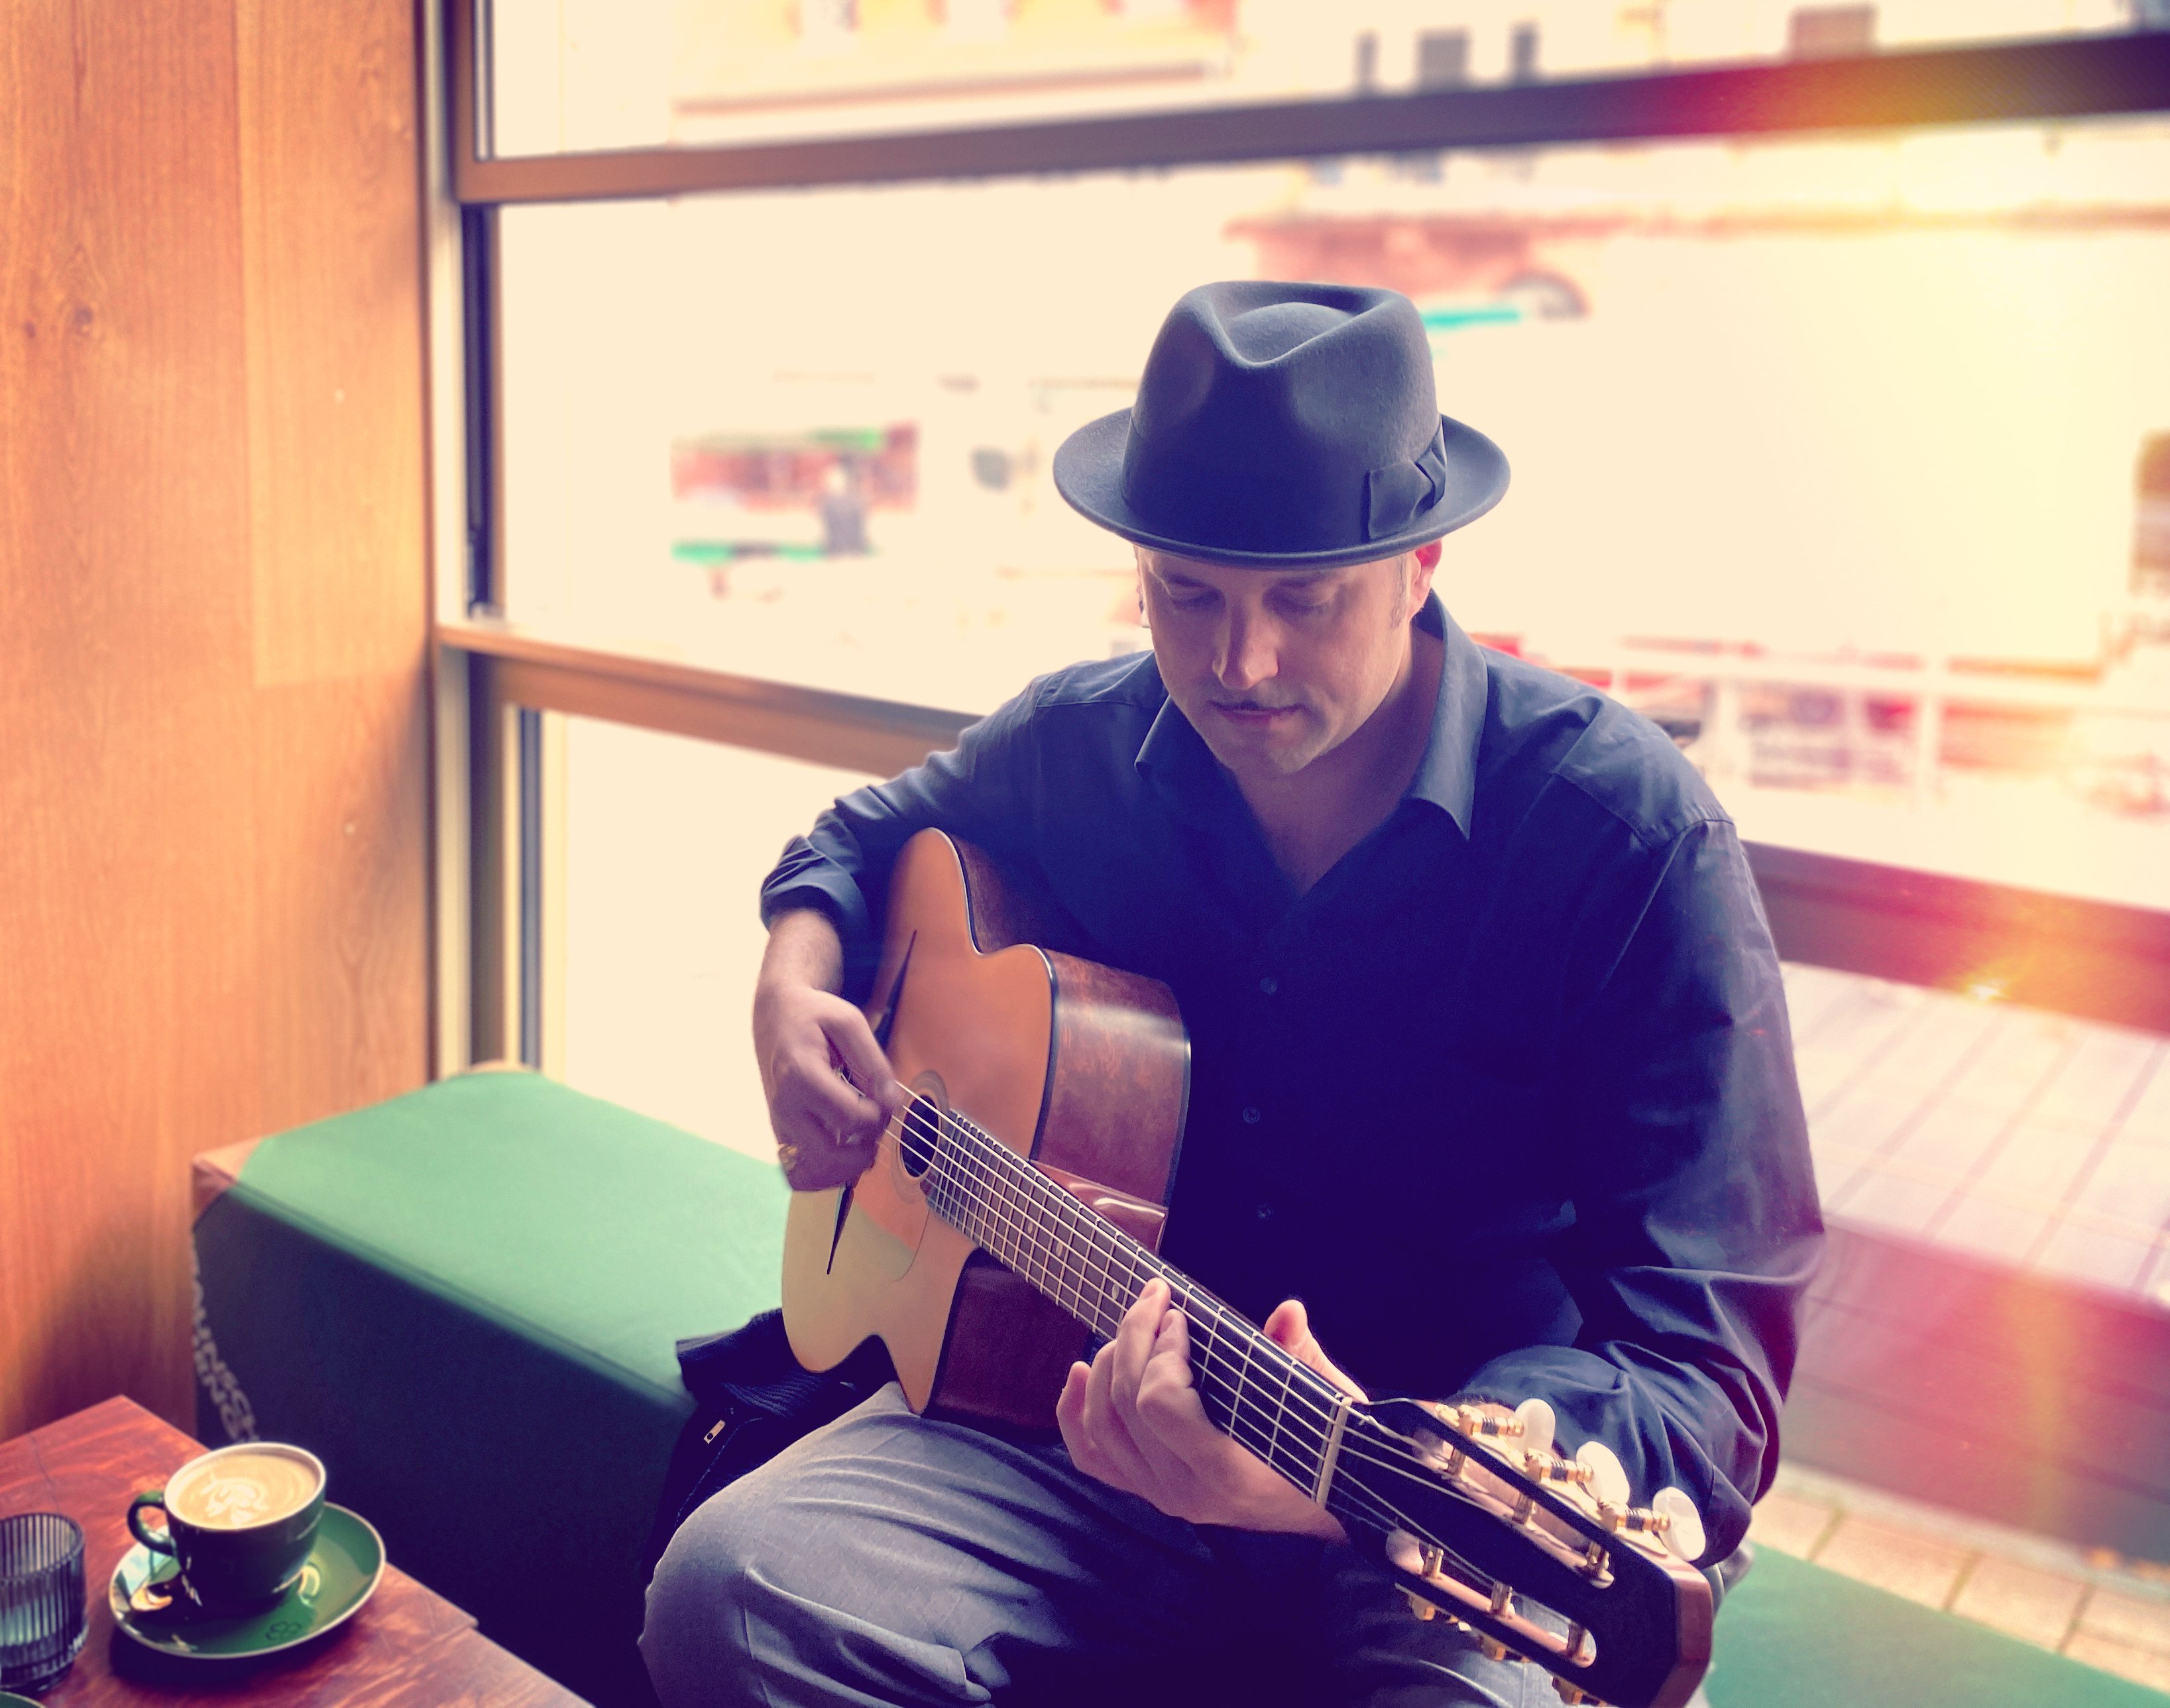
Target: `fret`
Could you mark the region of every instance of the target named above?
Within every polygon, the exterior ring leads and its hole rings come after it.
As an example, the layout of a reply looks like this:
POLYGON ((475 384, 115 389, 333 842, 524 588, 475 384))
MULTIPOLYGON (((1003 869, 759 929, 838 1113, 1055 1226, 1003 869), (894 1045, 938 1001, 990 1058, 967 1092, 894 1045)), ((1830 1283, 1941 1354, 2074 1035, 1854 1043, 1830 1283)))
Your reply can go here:
POLYGON ((1230 1421, 1222 1426, 1248 1446, 1251 1444, 1244 1437, 1248 1431, 1238 1433, 1236 1426, 1241 1420, 1244 1389, 1249 1379, 1253 1348, 1247 1337, 1242 1344, 1242 1360, 1236 1371, 1232 1391, 1224 1408, 1230 1421))
POLYGON ((1285 1369, 1282 1374, 1281 1392, 1278 1399, 1270 1402, 1273 1406, 1273 1420, 1269 1428, 1267 1449, 1263 1456, 1269 1466, 1277 1470, 1282 1468, 1278 1458, 1281 1432, 1285 1423, 1287 1404, 1292 1378, 1285 1369))
POLYGON ((1020 1200, 1012 1182, 998 1171, 992 1177, 996 1207, 1009 1229, 1016 1271, 1045 1290, 1052 1281, 1027 1206, 1020 1200))

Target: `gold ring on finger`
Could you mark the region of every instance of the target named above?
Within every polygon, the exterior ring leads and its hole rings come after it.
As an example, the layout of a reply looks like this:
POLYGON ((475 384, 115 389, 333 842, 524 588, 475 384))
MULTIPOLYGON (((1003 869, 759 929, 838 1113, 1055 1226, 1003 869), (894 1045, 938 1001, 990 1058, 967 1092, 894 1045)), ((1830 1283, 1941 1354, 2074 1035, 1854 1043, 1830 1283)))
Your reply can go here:
POLYGON ((778 1144, 777 1149, 777 1158, 779 1166, 788 1174, 796 1166, 799 1156, 799 1147, 794 1143, 785 1141, 778 1144))

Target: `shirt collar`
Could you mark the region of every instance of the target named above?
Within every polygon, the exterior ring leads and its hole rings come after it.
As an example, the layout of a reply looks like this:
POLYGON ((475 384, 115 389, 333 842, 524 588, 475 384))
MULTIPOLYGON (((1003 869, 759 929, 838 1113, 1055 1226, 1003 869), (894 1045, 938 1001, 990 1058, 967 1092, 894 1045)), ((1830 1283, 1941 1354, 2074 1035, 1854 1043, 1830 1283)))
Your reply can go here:
POLYGON ((1486 719, 1489 692, 1489 673, 1481 650, 1447 614, 1435 590, 1429 595, 1416 619, 1418 626, 1444 640, 1442 676, 1425 750, 1405 798, 1426 800, 1447 813, 1467 839, 1472 832, 1474 798, 1478 753, 1486 719))
MULTIPOLYGON (((1446 813, 1466 838, 1472 834, 1477 761, 1489 699, 1489 674, 1480 650, 1448 616, 1435 591, 1431 593, 1414 619, 1418 626, 1444 642, 1442 678, 1424 751, 1403 798, 1423 800, 1446 813)), ((1208 816, 1223 792, 1233 792, 1233 784, 1171 697, 1164 699, 1136 755, 1136 768, 1188 816, 1208 816)))

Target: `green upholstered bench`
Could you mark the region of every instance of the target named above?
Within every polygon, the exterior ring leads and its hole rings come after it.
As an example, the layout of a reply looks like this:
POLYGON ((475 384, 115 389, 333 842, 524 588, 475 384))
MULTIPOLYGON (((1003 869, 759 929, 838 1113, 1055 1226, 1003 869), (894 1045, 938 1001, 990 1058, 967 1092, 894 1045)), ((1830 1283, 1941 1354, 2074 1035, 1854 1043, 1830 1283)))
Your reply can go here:
MULTIPOLYGON (((242 1428, 311 1446, 332 1469, 331 1494, 378 1524, 395 1561, 476 1615, 487 1635, 601 1703, 639 1702, 645 1692, 630 1640, 638 1622, 638 1565, 670 1450, 690 1407, 672 1356, 675 1339, 733 1325, 776 1300, 785 1189, 772 1167, 529 1074, 467 1075, 385 1104, 264 1140, 200 1194, 199 1435, 214 1443, 242 1428)), ((2162 1708, 2157 1694, 1767 1550, 1724 1607, 1708 1694, 1713 1708, 2162 1708)))
POLYGON ((2162 1695, 1959 1618, 1925 1607, 1765 1547, 1721 1609, 1706 1692, 1713 1708, 2165 1708, 2162 1695))
POLYGON ((638 1626, 638 1568, 672 1444, 692 1406, 675 1364, 674 1340, 732 1326, 777 1301, 785 1190, 774 1167, 526 1072, 464 1075, 392 1102, 262 1140, 215 1196, 200 1188, 195 1244, 200 1289, 196 1346, 200 1438, 216 1444, 243 1430, 311 1447, 331 1470, 330 1496, 376 1522, 395 1561, 476 1615, 485 1634, 598 1702, 639 1701, 645 1689, 630 1641, 638 1626))

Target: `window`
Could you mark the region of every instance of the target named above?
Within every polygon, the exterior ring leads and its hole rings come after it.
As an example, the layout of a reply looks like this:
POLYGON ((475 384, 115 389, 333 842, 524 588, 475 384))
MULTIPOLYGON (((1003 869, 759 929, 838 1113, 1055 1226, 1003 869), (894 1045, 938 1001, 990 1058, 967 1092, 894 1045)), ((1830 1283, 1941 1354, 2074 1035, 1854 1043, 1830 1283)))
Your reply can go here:
POLYGON ((1161 314, 1190 283, 1222 276, 1334 278, 1405 290, 1432 328, 1442 407, 1498 437, 1517 470, 1507 502, 1447 546, 1443 595, 1472 632, 1604 686, 1665 722, 1718 784, 1750 835, 1820 851, 2154 906, 2170 906, 2170 822, 2151 802, 2170 749, 2170 712, 2133 556, 2162 502, 2131 472, 2170 429, 2170 125, 2144 121, 1446 155, 1430 183, 1392 159, 1351 160, 1328 183, 1296 163, 507 210, 503 216, 506 611, 552 632, 637 639, 726 670, 978 713, 1045 669, 1142 646, 1128 548, 1075 517, 1052 488, 1052 451, 1074 426, 1125 403, 1161 314), (926 269, 878 264, 905 253, 941 257, 926 269))
POLYGON ((764 937, 754 902, 758 885, 783 846, 836 795, 871 780, 863 772, 826 767, 585 718, 565 718, 556 782, 562 801, 558 845, 544 852, 563 864, 563 886, 544 935, 562 947, 557 984, 564 1005, 547 1064, 575 1088, 642 1109, 701 1134, 767 1156, 770 1142, 757 1068, 744 1043, 764 937))
MULTIPOLYGON (((2170 912, 2170 604, 2162 542, 2170 234, 2170 52, 2125 0, 2056 5, 1557 8, 1420 30, 1405 10, 1152 0, 1086 8, 1015 3, 660 8, 606 29, 565 1, 492 8, 477 157, 465 162, 485 387, 475 488, 482 600, 512 626, 464 633, 500 697, 886 771, 1050 667, 1144 646, 1126 550, 1072 516, 1049 481, 1051 451, 1077 424, 1125 404, 1158 318, 1181 289, 1212 276, 1312 276, 1392 285, 1414 297, 1432 333, 1442 403, 1507 446, 1517 482, 1502 510, 1451 542, 1442 583, 1451 609, 1480 638, 1578 675, 1649 714, 1701 765, 1758 845, 1843 867, 1850 909, 1894 867, 2023 894, 2170 912), (1056 40, 1129 53, 1120 76, 1050 82, 1056 40), (1951 49, 1991 30, 2019 46, 1951 49), (701 40, 737 45, 692 69, 701 40)), ((1845 963, 1905 962, 1904 978, 1948 977, 1863 928, 1845 963)))

